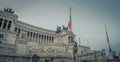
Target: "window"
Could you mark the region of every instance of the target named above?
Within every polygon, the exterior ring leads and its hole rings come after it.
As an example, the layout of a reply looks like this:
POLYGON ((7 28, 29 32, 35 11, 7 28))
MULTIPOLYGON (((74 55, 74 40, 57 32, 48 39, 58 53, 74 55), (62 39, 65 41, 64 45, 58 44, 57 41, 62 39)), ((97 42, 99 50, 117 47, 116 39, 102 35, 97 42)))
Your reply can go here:
POLYGON ((51 35, 49 39, 51 42, 51 35))
POLYGON ((83 55, 83 51, 81 51, 81 55, 83 55))
POLYGON ((30 34, 30 33, 28 30, 27 37, 28 38, 30 34))
POLYGON ((54 37, 52 37, 52 43, 54 41, 54 37))
POLYGON ((36 34, 36 41, 38 41, 38 34, 36 34))
POLYGON ((43 36, 44 36, 43 34, 41 39, 42 39, 43 42, 43 36))
POLYGON ((0 39, 2 37, 0 34, 0 39))
POLYGON ((20 33, 20 28, 18 28, 18 33, 20 33))
POLYGON ((70 36, 68 36, 68 41, 70 44, 70 36))
POLYGON ((25 38, 25 34, 22 34, 21 38, 25 38))
POLYGON ((4 20, 3 29, 5 29, 8 21, 6 20, 4 20))
POLYGON ((14 31, 16 32, 17 31, 17 27, 16 26, 14 31))
POLYGON ((41 34, 39 34, 39 38, 41 38, 41 34))
POLYGON ((0 28, 1 28, 3 20, 4 19, 0 19, 0 28))
POLYGON ((71 43, 74 43, 74 37, 71 37, 71 43))
POLYGON ((47 37, 47 42, 48 40, 48 35, 47 37))
POLYGON ((7 30, 10 30, 12 22, 10 20, 8 24, 7 30))
POLYGON ((32 38, 32 32, 30 32, 30 41, 32 38))
POLYGON ((30 36, 32 39, 32 32, 30 32, 30 36))
POLYGON ((44 40, 46 40, 46 35, 44 35, 44 40))
POLYGON ((5 37, 1 34, 0 33, 0 38, 4 39, 2 38, 5 37))
POLYGON ((39 40, 40 42, 41 35, 40 33, 39 36, 39 40))
POLYGON ((35 33, 33 33, 33 41, 35 38, 35 33))

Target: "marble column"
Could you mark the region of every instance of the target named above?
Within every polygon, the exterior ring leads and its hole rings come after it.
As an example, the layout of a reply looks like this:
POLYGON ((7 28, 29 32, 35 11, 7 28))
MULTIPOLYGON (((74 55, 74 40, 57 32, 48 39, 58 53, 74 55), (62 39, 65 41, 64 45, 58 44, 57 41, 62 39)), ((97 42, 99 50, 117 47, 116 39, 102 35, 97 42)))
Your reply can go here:
POLYGON ((30 40, 30 37, 31 33, 29 32, 28 40, 30 40))
POLYGON ((8 19, 6 25, 5 29, 7 30, 9 21, 8 19))
POLYGON ((27 31, 27 39, 29 39, 29 35, 30 35, 29 31, 27 31))
POLYGON ((52 36, 50 36, 50 43, 52 43, 52 36))
POLYGON ((32 31, 31 41, 33 41, 33 33, 32 31))
POLYGON ((52 42, 53 44, 54 37, 52 35, 52 42))
POLYGON ((39 34, 38 38, 38 42, 41 43, 41 40, 40 42, 41 38, 41 35, 39 33, 38 36, 39 34))
POLYGON ((48 44, 48 34, 46 37, 46 41, 48 44))
POLYGON ((34 42, 36 42, 36 34, 35 32, 34 38, 34 42))
POLYGON ((36 33, 36 42, 38 42, 38 33, 36 33))
POLYGON ((42 39, 42 43, 44 43, 44 36, 46 35, 43 35, 42 39))
POLYGON ((40 40, 40 34, 38 34, 38 43, 42 42, 40 40))
POLYGON ((30 39, 30 36, 31 34, 29 30, 29 34, 28 39, 30 39))
POLYGON ((43 35, 41 33, 41 40, 40 40, 42 44, 43 42, 43 35))
POLYGON ((5 19, 3 19, 1 27, 1 30, 3 28, 4 20, 5 19))
POLYGON ((45 34, 44 41, 46 44, 46 36, 45 34))
POLYGON ((42 36, 43 35, 39 34, 39 43, 41 43, 41 40, 42 36))

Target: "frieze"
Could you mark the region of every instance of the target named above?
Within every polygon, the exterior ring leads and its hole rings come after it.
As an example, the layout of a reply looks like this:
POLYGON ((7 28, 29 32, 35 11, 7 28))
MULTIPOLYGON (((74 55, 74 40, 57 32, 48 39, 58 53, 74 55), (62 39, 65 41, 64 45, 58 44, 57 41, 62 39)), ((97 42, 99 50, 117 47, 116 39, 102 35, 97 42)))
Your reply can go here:
POLYGON ((4 12, 0 10, 0 16, 7 17, 7 18, 16 19, 17 21, 18 17, 17 15, 5 12, 4 12))
POLYGON ((16 43, 21 44, 27 44, 27 41, 23 39, 24 40, 20 39, 18 39, 17 38, 16 43))
POLYGON ((31 25, 20 21, 17 21, 16 24, 21 27, 31 30, 36 32, 40 32, 49 34, 52 33, 50 34, 55 34, 55 31, 42 28, 31 25))

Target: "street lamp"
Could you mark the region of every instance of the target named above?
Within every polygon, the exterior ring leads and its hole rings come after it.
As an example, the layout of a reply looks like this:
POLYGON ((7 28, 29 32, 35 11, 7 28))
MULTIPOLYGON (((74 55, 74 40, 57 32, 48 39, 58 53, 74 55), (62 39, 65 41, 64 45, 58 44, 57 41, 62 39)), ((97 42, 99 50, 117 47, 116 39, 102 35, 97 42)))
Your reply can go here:
POLYGON ((78 61, 77 60, 77 56, 76 56, 78 51, 77 44, 77 42, 74 42, 73 49, 73 50, 74 62, 78 61))
POLYGON ((95 56, 95 62, 97 62, 97 60, 96 51, 94 52, 95 56))
POLYGON ((38 62, 39 56, 38 58, 37 54, 34 54, 32 57, 32 62, 38 62))

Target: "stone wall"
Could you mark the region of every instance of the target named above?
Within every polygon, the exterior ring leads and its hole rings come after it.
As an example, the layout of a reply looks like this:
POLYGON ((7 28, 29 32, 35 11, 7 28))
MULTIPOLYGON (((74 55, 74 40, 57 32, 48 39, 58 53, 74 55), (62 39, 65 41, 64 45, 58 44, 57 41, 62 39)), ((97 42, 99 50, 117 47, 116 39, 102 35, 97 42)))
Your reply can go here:
MULTIPOLYGON (((18 56, 12 56, 4 55, 0 55, 0 62, 32 62, 32 57, 18 56)), ((38 62, 73 62, 73 59, 69 57, 51 57, 53 58, 49 57, 38 57, 38 62)))
POLYGON ((27 57, 19 56, 12 56, 4 55, 0 55, 0 62, 32 62, 31 59, 31 57, 27 57))

